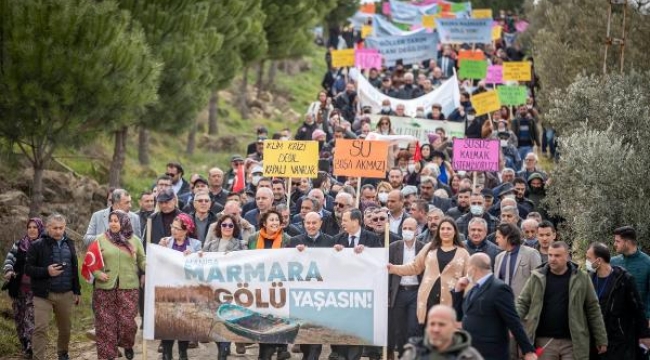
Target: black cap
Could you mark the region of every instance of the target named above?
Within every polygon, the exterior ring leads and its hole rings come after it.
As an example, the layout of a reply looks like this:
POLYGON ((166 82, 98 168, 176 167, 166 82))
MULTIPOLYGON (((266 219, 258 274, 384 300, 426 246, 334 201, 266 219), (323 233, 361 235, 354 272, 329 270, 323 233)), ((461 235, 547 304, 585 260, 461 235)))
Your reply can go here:
POLYGON ((513 193, 515 191, 513 185, 510 183, 505 183, 502 187, 499 193, 499 197, 509 194, 513 193))
POLYGON ((485 188, 481 190, 481 195, 486 198, 494 198, 493 191, 489 189, 485 188))
POLYGON ((165 188, 158 193, 156 199, 159 202, 165 202, 173 200, 175 196, 173 189, 169 188, 165 188))
POLYGON ((244 161, 244 160, 241 155, 237 154, 235 154, 231 156, 231 160, 230 160, 231 162, 240 161, 244 161))
POLYGON ((209 185, 206 179, 202 177, 198 176, 200 177, 196 178, 192 184, 194 186, 196 186, 197 183, 202 183, 206 185, 209 185))
POLYGON ((265 127, 262 126, 257 129, 257 133, 258 135, 263 133, 268 134, 268 129, 265 127))

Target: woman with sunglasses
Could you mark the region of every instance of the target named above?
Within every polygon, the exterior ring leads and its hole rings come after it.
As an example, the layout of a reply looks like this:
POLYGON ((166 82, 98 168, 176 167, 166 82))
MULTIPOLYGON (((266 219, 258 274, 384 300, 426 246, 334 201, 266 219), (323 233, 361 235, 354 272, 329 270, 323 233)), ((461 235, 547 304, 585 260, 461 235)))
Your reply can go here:
MULTIPOLYGON (((179 213, 174 219, 171 225, 171 237, 166 237, 161 239, 159 245, 168 247, 174 250, 182 252, 186 255, 201 251, 201 241, 189 237, 189 234, 194 232, 195 225, 190 216, 184 213, 179 213)), ((172 351, 175 340, 162 340, 163 354, 162 360, 173 360, 172 351)), ((188 360, 187 352, 189 341, 184 341, 178 340, 179 360, 188 360)))
MULTIPOLYGON (((240 230, 235 218, 231 215, 225 214, 218 220, 214 229, 213 237, 206 241, 201 252, 198 253, 201 257, 203 252, 226 252, 242 250, 244 249, 244 242, 239 240, 240 230)), ((217 342, 219 360, 225 360, 230 353, 230 342, 217 342)), ((244 344, 238 346, 240 347, 244 344)))

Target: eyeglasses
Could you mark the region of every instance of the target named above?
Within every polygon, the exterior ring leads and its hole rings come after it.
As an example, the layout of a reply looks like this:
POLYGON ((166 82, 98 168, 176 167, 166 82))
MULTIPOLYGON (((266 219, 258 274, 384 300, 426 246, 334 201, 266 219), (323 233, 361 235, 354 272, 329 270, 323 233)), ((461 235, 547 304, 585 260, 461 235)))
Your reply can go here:
POLYGON ((169 173, 164 174, 170 177, 174 177, 178 174, 170 173, 169 173))
POLYGON ((202 203, 208 203, 211 201, 208 199, 196 199, 193 201, 197 202, 202 203))
POLYGON ((297 187, 301 185, 301 183, 299 182, 292 182, 292 184, 291 182, 292 186, 297 187))
POLYGON ((221 226, 223 228, 234 228, 234 224, 232 223, 222 223, 221 226))
POLYGON ((342 203, 335 202, 334 205, 338 207, 338 208, 342 208, 346 207, 346 204, 342 203))
POLYGON ((377 218, 372 218, 372 221, 375 222, 379 222, 386 221, 387 217, 375 217, 377 218))

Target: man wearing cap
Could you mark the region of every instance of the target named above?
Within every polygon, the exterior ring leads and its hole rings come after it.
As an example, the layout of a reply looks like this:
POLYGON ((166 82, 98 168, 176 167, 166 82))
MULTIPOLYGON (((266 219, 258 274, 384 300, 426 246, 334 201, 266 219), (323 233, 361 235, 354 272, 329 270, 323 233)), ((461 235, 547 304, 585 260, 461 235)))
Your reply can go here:
MULTIPOLYGON (((171 225, 174 219, 181 211, 176 206, 176 198, 172 189, 168 188, 159 192, 157 196, 157 203, 160 210, 151 215, 151 243, 158 244, 162 238, 171 236, 171 225)), ((143 233, 146 237, 147 230, 145 226, 145 232, 143 233)))
POLYGON ((506 167, 499 174, 499 178, 501 183, 502 184, 492 189, 493 195, 494 198, 498 198, 501 192, 505 186, 508 186, 505 184, 512 184, 512 183, 516 176, 516 173, 514 169, 506 167))
POLYGON ((225 175, 226 187, 228 190, 232 190, 236 176, 237 170, 239 166, 243 166, 245 161, 243 157, 238 154, 232 155, 230 160, 231 168, 225 175))
MULTIPOLYGON (((195 178, 193 185, 193 194, 186 205, 181 209, 185 214, 190 214, 196 211, 195 202, 195 197, 198 192, 206 192, 209 194, 208 180, 202 177, 195 178)), ((220 213, 223 209, 223 205, 216 203, 211 199, 209 211, 215 214, 220 213)))
MULTIPOLYGON (((257 152, 257 141, 248 144, 247 149, 247 154, 246 152, 247 157, 257 152)), ((267 128, 261 126, 256 129, 256 134, 258 138, 260 137, 267 138, 268 136, 268 132, 267 128)))
POLYGON ((268 138, 267 137, 261 136, 257 138, 256 143, 256 149, 254 153, 250 154, 248 154, 247 158, 251 159, 258 162, 262 162, 263 160, 264 141, 268 138))

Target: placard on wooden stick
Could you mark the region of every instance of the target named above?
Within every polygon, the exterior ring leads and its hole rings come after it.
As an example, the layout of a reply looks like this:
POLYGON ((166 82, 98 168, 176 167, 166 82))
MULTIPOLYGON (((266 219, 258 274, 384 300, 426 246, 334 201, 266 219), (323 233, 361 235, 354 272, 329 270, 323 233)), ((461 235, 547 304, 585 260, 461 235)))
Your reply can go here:
POLYGON ((334 155, 334 175, 341 176, 349 176, 363 178, 385 178, 388 167, 387 161, 388 147, 388 142, 380 141, 371 141, 351 139, 337 139, 334 155))

